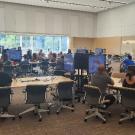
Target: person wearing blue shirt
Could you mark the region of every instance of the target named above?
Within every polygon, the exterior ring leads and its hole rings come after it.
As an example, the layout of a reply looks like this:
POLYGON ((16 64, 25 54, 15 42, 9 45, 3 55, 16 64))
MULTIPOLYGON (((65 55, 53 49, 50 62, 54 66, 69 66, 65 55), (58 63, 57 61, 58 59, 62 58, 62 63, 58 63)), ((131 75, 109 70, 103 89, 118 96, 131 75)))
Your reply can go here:
POLYGON ((128 67, 128 66, 135 65, 134 60, 133 62, 132 57, 133 56, 129 55, 128 54, 127 59, 124 60, 122 64, 123 64, 126 71, 127 71, 128 67))

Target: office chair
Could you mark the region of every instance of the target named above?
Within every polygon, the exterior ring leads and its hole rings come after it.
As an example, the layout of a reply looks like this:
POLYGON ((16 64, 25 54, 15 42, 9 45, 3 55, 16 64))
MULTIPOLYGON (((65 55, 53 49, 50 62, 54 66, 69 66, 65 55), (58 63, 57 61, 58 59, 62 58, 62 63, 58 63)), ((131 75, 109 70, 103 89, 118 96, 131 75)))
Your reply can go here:
POLYGON ((40 105, 41 103, 45 103, 46 98, 45 94, 46 96, 46 92, 47 86, 41 85, 28 85, 26 88, 25 92, 26 94, 26 104, 33 104, 34 106, 20 113, 19 114, 19 118, 22 118, 22 114, 23 115, 29 112, 34 112, 35 116, 37 114, 39 117, 39 121, 42 121, 42 117, 40 113, 43 112, 47 112, 49 115, 50 111, 49 106, 48 109, 44 110, 46 109, 41 109, 40 105))
MULTIPOLYGON (((10 103, 11 98, 11 94, 13 94, 10 87, 0 87, 0 108, 3 109, 4 106, 4 108, 8 108, 8 107, 10 103)), ((0 118, 13 118, 13 121, 15 119, 15 115, 8 114, 7 111, 5 114, 3 111, 1 112, 0 113, 0 118)))
POLYGON ((72 81, 70 82, 62 82, 58 84, 57 89, 58 94, 59 106, 56 113, 59 114, 60 110, 64 108, 67 109, 72 110, 70 111, 74 111, 74 96, 72 86, 73 88, 73 82, 72 81), (68 106, 68 103, 71 103, 72 107, 68 106))
POLYGON ((21 74, 25 76, 29 75, 32 71, 31 72, 32 69, 30 64, 22 64, 21 67, 21 74))
POLYGON ((131 88, 121 87, 123 88, 119 88, 121 95, 121 103, 123 107, 124 105, 125 111, 126 109, 125 113, 122 113, 121 116, 122 117, 119 121, 119 125, 120 124, 124 121, 129 120, 133 120, 135 117, 135 89, 131 88))
POLYGON ((13 75, 13 67, 10 65, 4 65, 4 72, 5 72, 11 76, 13 75))
POLYGON ((88 119, 93 117, 97 117, 101 119, 103 122, 104 123, 106 123, 106 118, 105 120, 104 114, 106 114, 110 115, 111 113, 105 110, 106 109, 104 104, 102 104, 102 99, 103 101, 102 96, 102 94, 99 88, 94 86, 90 86, 86 85, 88 86, 84 86, 84 90, 86 91, 86 100, 89 105, 90 105, 90 109, 86 110, 86 115, 89 115, 85 117, 84 120, 86 123, 88 119), (90 114, 90 115, 87 114, 91 113, 90 114))

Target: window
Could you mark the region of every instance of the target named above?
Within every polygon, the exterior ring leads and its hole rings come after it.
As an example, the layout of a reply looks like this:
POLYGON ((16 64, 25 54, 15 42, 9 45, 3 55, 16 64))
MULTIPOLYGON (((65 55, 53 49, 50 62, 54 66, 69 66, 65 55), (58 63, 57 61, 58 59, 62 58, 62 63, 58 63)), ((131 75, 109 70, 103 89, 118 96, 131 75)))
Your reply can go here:
POLYGON ((13 34, 9 34, 1 33, 0 36, 0 46, 4 46, 4 48, 18 48, 20 46, 22 49, 22 53, 24 54, 29 50, 27 49, 31 49, 33 53, 34 52, 38 53, 40 49, 42 49, 44 53, 48 53, 50 51, 57 53, 62 51, 63 52, 67 52, 68 46, 68 37, 64 36, 43 35, 23 35, 13 34))

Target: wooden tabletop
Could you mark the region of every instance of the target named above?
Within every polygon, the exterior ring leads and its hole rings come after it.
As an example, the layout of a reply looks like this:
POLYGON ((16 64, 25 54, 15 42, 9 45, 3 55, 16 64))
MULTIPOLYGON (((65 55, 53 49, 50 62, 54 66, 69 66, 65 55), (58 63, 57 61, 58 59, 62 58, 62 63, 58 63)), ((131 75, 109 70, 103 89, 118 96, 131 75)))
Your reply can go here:
POLYGON ((55 83, 55 85, 61 82, 72 81, 71 79, 61 76, 47 76, 45 77, 30 77, 22 78, 18 78, 14 80, 13 81, 11 87, 14 88, 26 87, 28 85, 54 85, 55 83))

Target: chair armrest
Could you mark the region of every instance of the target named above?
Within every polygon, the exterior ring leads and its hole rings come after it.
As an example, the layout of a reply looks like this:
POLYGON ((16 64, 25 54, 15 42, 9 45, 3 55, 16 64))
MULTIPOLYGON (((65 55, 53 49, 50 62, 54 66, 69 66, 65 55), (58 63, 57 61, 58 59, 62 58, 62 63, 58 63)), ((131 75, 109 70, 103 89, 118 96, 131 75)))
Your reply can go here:
POLYGON ((105 100, 101 101, 101 104, 107 103, 111 101, 109 100, 105 100))

